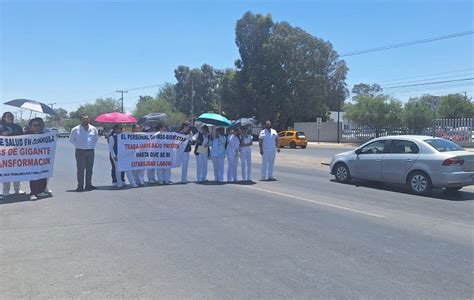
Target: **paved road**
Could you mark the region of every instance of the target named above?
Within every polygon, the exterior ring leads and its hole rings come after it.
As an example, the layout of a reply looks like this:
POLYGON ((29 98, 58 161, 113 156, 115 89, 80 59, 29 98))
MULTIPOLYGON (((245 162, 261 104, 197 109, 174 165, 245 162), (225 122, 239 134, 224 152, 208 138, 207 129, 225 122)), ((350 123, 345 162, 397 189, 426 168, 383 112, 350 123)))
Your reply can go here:
MULTIPOLYGON (((474 297, 474 239, 473 235, 474 189, 470 187, 459 193, 452 194, 436 191, 432 198, 411 195, 394 186, 381 186, 359 182, 345 185, 334 182, 318 161, 341 149, 335 148, 296 150, 285 150, 280 154, 276 172, 277 182, 257 182, 252 185, 227 184, 154 186, 119 191, 111 189, 106 145, 101 142, 96 153, 94 181, 100 190, 81 193, 75 193, 73 148, 64 140, 58 146, 55 174, 49 185, 56 192, 54 197, 32 202, 23 197, 0 201, 0 298, 52 298, 75 297, 91 298, 106 297, 122 298, 141 297, 182 298, 418 298, 463 298, 474 297)), ((259 164, 255 160, 253 177, 257 179, 259 164)), ((189 173, 194 176, 194 160, 189 173)))

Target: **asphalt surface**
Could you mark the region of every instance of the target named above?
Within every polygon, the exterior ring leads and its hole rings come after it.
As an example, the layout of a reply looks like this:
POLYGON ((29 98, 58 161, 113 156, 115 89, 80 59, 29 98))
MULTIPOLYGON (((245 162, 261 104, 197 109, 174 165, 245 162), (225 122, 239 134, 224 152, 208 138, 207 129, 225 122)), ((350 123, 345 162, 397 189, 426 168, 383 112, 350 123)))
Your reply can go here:
MULTIPOLYGON (((0 202, 0 298, 186 298, 436 298, 441 299, 472 298, 474 294, 474 187, 469 187, 452 195, 437 189, 431 197, 413 196, 402 187, 362 182, 343 184, 335 183, 320 161, 329 159, 335 153, 350 149, 344 147, 312 146, 307 149, 284 149, 277 157, 275 182, 258 182, 260 162, 254 150, 253 184, 174 184, 170 186, 149 186, 135 189, 115 190, 110 185, 110 166, 104 140, 98 144, 93 181, 100 189, 90 192, 76 193, 74 149, 67 141, 61 140, 58 146, 55 173, 49 184, 55 197, 31 201, 25 196, 10 197, 0 202)), ((195 161, 191 158, 190 178, 195 179, 195 161)), ((179 179, 179 171, 173 171, 173 180, 179 179)), ((208 179, 213 179, 210 161, 208 179)))

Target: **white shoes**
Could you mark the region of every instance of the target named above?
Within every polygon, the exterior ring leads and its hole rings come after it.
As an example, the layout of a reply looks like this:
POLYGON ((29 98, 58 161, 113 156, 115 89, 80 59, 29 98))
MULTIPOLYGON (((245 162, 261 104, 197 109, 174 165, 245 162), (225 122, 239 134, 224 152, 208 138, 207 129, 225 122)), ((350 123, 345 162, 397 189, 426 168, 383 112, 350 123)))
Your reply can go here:
POLYGON ((31 195, 30 197, 30 201, 31 199, 33 201, 38 199, 39 198, 35 195, 31 195))
POLYGON ((14 193, 18 195, 26 194, 26 192, 24 192, 24 191, 20 189, 21 190, 15 190, 15 192, 14 193))

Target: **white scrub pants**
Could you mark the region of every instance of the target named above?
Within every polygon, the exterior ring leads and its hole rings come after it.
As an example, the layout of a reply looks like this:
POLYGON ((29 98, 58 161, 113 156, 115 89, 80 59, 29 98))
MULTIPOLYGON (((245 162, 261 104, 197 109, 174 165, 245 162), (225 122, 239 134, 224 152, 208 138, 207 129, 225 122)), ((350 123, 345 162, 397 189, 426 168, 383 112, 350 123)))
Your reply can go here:
POLYGON ((145 170, 144 169, 142 170, 138 170, 132 171, 133 176, 136 183, 139 184, 144 185, 145 170))
POLYGON ((190 152, 184 152, 182 157, 181 168, 181 182, 184 183, 189 181, 188 178, 188 174, 189 156, 190 152))
MULTIPOLYGON (((122 183, 121 172, 122 171, 118 171, 117 164, 116 160, 115 162, 114 160, 115 166, 115 172, 117 180, 117 185, 118 187, 122 187, 124 183, 123 181, 122 183)), ((126 171, 126 174, 129 181, 132 186, 137 186, 136 181, 133 175, 133 171, 126 171)))
POLYGON ((273 171, 275 158, 276 154, 276 150, 265 151, 265 149, 262 156, 262 162, 261 171, 262 179, 269 179, 273 178, 273 171))
POLYGON ((148 182, 153 183, 155 183, 157 180, 156 173, 159 171, 156 169, 148 169, 146 170, 148 181, 148 182))
POLYGON ((208 156, 205 154, 198 154, 200 155, 196 155, 197 171, 197 181, 200 182, 205 181, 208 179, 207 178, 208 156))
POLYGON ((223 182, 224 180, 224 162, 225 158, 223 157, 212 157, 213 168, 214 172, 214 180, 219 182, 223 182))
POLYGON ((157 174, 157 179, 160 184, 165 183, 171 182, 171 169, 158 169, 156 170, 157 174))
MULTIPOLYGON (((4 182, 3 185, 3 195, 8 195, 10 190, 11 184, 10 182, 4 182)), ((19 182, 13 182, 14 190, 14 191, 18 193, 20 190, 20 188, 21 182, 17 181, 19 182)))
POLYGON ((237 170, 238 158, 236 154, 232 155, 228 155, 227 158, 228 162, 227 177, 227 181, 230 182, 236 182, 237 180, 237 170))
POLYGON ((251 179, 251 152, 241 152, 241 166, 242 180, 246 181, 250 181, 251 179))

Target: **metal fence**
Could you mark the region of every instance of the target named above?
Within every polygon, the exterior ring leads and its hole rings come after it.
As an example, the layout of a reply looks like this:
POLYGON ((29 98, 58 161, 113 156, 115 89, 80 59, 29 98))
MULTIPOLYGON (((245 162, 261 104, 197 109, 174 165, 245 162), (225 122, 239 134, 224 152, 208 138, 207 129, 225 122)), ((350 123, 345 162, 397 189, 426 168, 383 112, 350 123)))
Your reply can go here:
MULTIPOLYGON (((461 119, 439 119, 435 120, 435 136, 450 140, 462 146, 474 146, 474 118, 463 118, 461 119)), ((412 134, 412 129, 404 127, 398 128, 382 128, 377 131, 368 126, 363 126, 351 123, 343 127, 341 141, 344 143, 363 143, 377 137, 392 135, 412 134)), ((419 134, 433 136, 433 128, 426 128, 419 134)))

